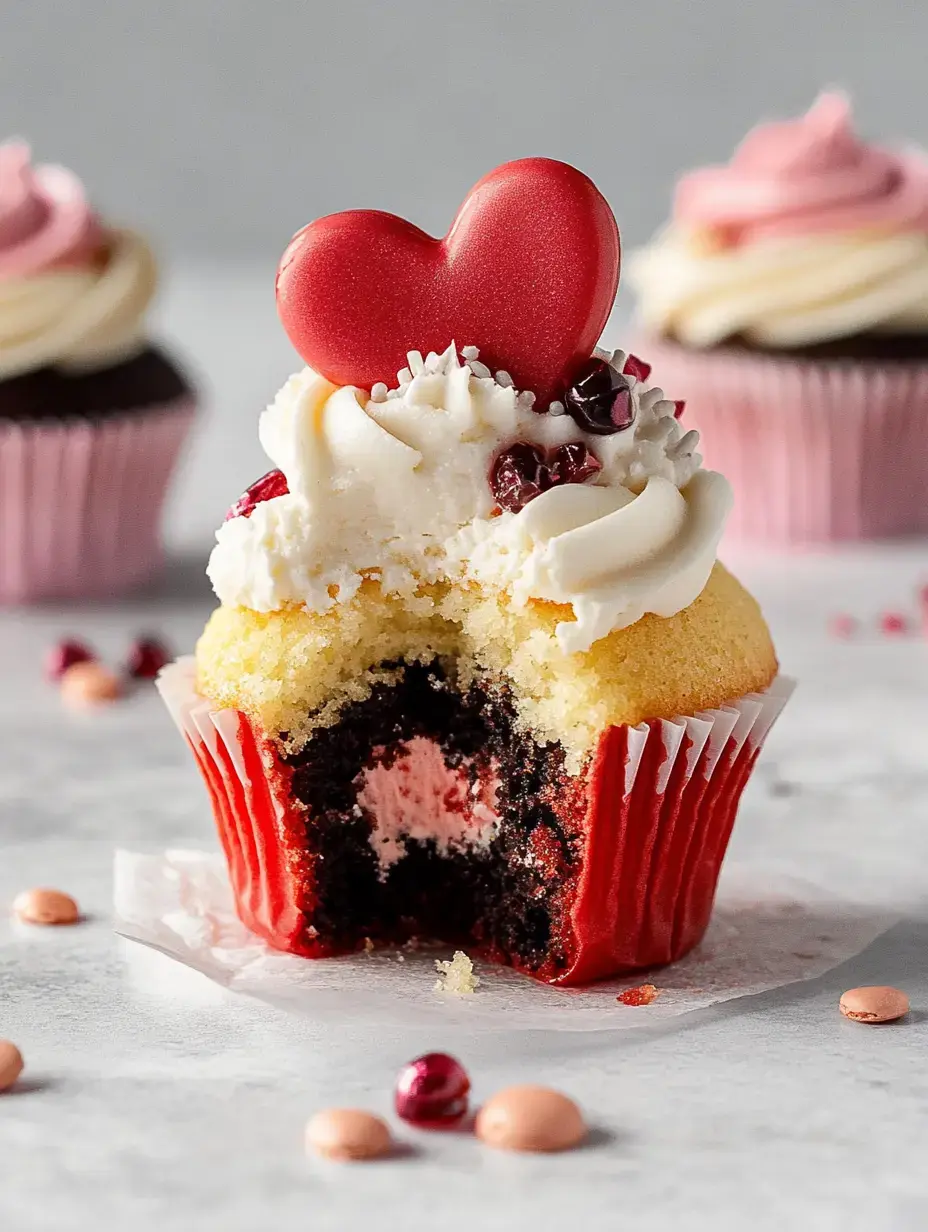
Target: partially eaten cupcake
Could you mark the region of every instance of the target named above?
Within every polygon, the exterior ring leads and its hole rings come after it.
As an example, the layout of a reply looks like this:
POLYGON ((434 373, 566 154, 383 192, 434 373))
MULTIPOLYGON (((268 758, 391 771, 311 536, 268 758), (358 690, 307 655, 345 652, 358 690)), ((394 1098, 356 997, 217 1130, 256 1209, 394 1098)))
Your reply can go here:
MULTIPOLYGON (((513 380, 530 365, 515 342, 505 369, 505 339, 494 329, 489 367, 479 337, 444 337, 441 322, 392 380, 336 385, 332 359, 311 342, 300 349, 313 366, 292 377, 260 420, 259 437, 275 468, 236 502, 218 533, 208 572, 220 601, 192 658, 166 669, 159 683, 208 784, 241 917, 275 947, 318 958, 418 938, 466 946, 546 981, 576 983, 673 960, 702 937, 738 801, 765 735, 788 694, 759 607, 715 559, 731 496, 725 479, 700 467, 696 436, 679 422, 680 406, 648 383, 648 365, 622 352, 564 356, 562 380, 538 398, 513 380)), ((596 193, 581 173, 549 160, 525 160, 494 172, 536 192, 596 193)), ((590 296, 582 331, 598 337, 618 282, 618 236, 611 248, 597 193, 602 245, 614 275, 590 296)), ((559 296, 529 279, 540 335, 559 296)), ((429 240, 438 270, 454 245, 457 223, 444 241, 429 240)), ((320 256, 313 250, 300 274, 311 294, 320 256)), ((479 186, 461 210, 494 210, 479 186)))

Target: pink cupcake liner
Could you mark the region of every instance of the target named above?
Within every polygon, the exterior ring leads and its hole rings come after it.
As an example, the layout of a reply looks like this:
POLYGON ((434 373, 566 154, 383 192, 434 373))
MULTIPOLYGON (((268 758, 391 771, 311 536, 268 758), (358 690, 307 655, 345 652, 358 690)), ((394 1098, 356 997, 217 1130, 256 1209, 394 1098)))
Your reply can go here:
POLYGON ((695 352, 663 340, 641 339, 635 350, 653 364, 653 379, 671 397, 686 399, 683 423, 701 432, 700 451, 707 467, 722 472, 732 483, 736 500, 727 531, 729 538, 774 546, 785 546, 894 537, 928 531, 928 449, 924 446, 928 421, 928 364, 804 361, 721 349, 695 352))
POLYGON ((194 400, 182 400, 100 420, 27 423, 0 422, 0 603, 17 603, 48 599, 110 596, 133 589, 149 580, 162 565, 161 514, 168 483, 194 415, 194 400))
MULTIPOLYGON (((702 939, 711 914, 719 875, 742 793, 768 733, 793 691, 793 681, 780 675, 767 690, 691 716, 606 729, 575 787, 586 802, 584 868, 568 896, 563 942, 570 961, 566 969, 530 971, 535 977, 567 985, 583 984, 621 972, 665 964, 681 957, 702 939)), ((313 821, 290 794, 290 770, 279 762, 272 741, 240 711, 217 708, 195 690, 195 660, 186 657, 164 669, 157 682, 161 696, 193 754, 208 791, 240 919, 274 948, 317 958, 334 952, 306 921, 314 909, 314 869, 306 851, 306 828, 313 821)))

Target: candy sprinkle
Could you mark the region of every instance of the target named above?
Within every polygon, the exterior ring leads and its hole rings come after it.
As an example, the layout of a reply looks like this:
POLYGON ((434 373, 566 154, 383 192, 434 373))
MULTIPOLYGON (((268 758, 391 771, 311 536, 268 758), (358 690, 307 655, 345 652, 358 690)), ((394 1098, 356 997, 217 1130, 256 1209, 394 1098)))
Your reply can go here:
POLYGON ((627 1006, 640 1006, 649 1005, 659 997, 661 991, 652 984, 644 984, 639 986, 626 989, 617 996, 616 1000, 620 1003, 627 1006))

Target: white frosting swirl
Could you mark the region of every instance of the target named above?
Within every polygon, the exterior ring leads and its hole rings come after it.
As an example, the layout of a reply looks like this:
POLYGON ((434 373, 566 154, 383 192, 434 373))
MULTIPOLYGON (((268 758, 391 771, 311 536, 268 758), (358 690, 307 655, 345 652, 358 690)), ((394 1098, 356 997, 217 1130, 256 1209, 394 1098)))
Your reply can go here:
POLYGON ((712 346, 736 335, 771 348, 807 345, 866 332, 928 332, 928 236, 915 232, 889 234, 871 230, 830 234, 776 236, 734 248, 715 243, 711 234, 674 223, 647 248, 631 256, 626 274, 638 293, 640 318, 646 328, 696 348, 712 346))
POLYGON ((290 493, 259 504, 248 517, 235 517, 220 528, 207 572, 221 602, 267 612, 298 604, 320 612, 352 599, 365 577, 377 577, 386 591, 414 600, 424 583, 472 581, 508 591, 517 605, 535 598, 572 606, 575 618, 557 625, 558 642, 565 652, 583 651, 611 630, 630 625, 648 611, 668 617, 694 601, 708 580, 732 496, 723 476, 700 470, 696 433, 683 431, 662 391, 630 378, 634 422, 628 429, 606 436, 585 435, 568 415, 534 414, 531 394, 518 394, 504 372, 495 379, 474 359, 462 366, 452 345, 442 356, 412 354, 395 391, 336 388, 307 369, 291 378, 262 417, 259 434, 265 450, 287 478, 290 493), (582 439, 603 465, 591 481, 549 489, 516 513, 498 511, 486 477, 500 448, 521 440, 549 449, 582 439))
POLYGON ((129 230, 105 232, 106 254, 98 261, 53 267, 37 272, 0 280, 0 380, 49 365, 80 369, 103 368, 129 357, 144 346, 143 317, 156 288, 157 272, 152 252, 142 237, 129 230))

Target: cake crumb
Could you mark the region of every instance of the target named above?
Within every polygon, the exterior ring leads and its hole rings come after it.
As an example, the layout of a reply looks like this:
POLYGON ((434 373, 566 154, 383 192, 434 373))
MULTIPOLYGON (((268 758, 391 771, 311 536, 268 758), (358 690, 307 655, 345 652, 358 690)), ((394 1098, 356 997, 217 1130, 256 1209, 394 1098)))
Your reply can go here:
POLYGON ((369 955, 373 953, 375 948, 372 940, 369 936, 365 936, 363 944, 363 950, 365 954, 369 955))
POLYGON ((452 960, 436 960, 435 967, 440 975, 434 986, 435 990, 455 995, 472 995, 480 982, 479 977, 475 974, 472 960, 462 951, 454 951, 452 960))
POLYGON ((639 986, 626 989, 615 999, 622 1004, 629 1006, 641 1006, 650 1004, 660 996, 660 990, 652 984, 644 984, 639 986))

